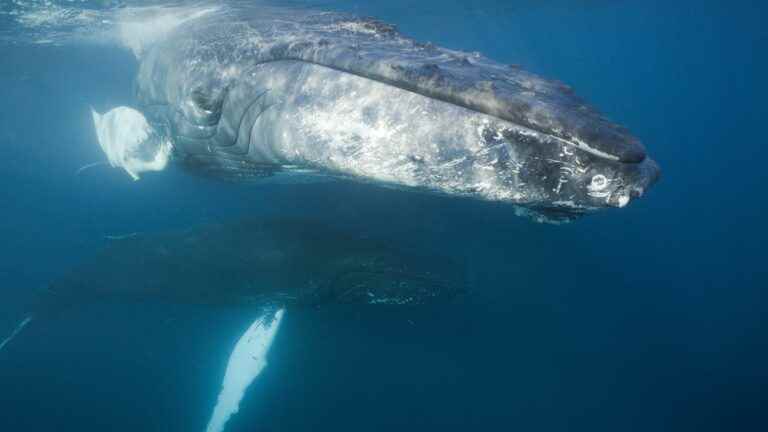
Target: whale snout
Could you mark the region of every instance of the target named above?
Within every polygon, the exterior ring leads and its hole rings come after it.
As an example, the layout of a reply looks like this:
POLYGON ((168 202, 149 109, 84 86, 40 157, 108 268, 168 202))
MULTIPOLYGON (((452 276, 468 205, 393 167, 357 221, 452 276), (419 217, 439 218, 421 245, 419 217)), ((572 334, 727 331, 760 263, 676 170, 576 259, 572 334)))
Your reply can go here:
POLYGON ((640 198, 658 181, 661 175, 661 170, 658 164, 654 160, 647 158, 640 163, 636 164, 620 164, 612 178, 610 179, 601 174, 593 176, 591 183, 587 186, 588 193, 591 197, 595 198, 598 203, 604 199, 606 207, 622 208, 627 206, 632 200, 640 198), (598 183, 605 177, 605 192, 600 193, 598 183))

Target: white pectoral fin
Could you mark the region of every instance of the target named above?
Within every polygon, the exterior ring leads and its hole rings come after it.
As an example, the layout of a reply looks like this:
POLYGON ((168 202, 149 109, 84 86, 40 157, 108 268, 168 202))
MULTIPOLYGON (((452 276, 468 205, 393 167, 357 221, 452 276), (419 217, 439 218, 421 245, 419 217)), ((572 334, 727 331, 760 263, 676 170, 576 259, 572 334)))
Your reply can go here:
POLYGON ((101 115, 93 109, 91 111, 95 130, 99 144, 108 159, 111 166, 124 169, 134 180, 138 180, 140 173, 148 171, 159 171, 164 169, 167 164, 170 153, 170 143, 156 134, 154 129, 141 112, 129 107, 119 106, 101 115))
MULTIPOLYGON (((99 131, 101 130, 101 118, 102 118, 101 114, 96 111, 94 110, 96 109, 91 108, 92 118, 93 118, 94 126, 98 136, 99 131)), ((101 141, 101 137, 98 137, 99 140, 100 141, 101 141)))
POLYGON ((208 432, 221 432, 231 416, 238 412, 240 403, 246 390, 267 365, 266 357, 278 330, 285 310, 281 309, 276 312, 266 313, 255 320, 241 337, 230 355, 218 400, 206 430, 208 432))

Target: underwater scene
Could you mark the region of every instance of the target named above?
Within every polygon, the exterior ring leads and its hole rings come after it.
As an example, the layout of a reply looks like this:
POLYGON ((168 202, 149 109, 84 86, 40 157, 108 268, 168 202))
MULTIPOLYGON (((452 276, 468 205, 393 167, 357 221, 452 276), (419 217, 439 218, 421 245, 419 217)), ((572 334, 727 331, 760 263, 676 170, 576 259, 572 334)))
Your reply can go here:
POLYGON ((3 0, 0 4, 0 210, 0 431, 433 431, 768 431, 768 299, 766 162, 768 146, 761 129, 768 115, 768 7, 754 1, 456 0, 327 0, 3 0))

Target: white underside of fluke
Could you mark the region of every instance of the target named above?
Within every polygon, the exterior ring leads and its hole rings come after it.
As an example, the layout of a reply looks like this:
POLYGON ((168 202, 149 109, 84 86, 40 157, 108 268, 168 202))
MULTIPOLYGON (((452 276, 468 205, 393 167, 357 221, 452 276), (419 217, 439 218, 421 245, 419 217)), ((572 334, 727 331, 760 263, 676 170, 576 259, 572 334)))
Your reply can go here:
POLYGON ((280 325, 285 310, 280 309, 274 315, 270 313, 263 315, 256 319, 241 337, 230 356, 218 400, 206 430, 208 432, 221 432, 232 415, 236 414, 239 410, 239 405, 249 385, 254 381, 267 365, 266 357, 280 325))
POLYGON ((99 144, 107 157, 111 166, 124 169, 134 180, 138 180, 140 173, 150 171, 161 171, 166 167, 170 154, 171 146, 168 140, 159 137, 154 133, 154 129, 147 121, 142 113, 130 107, 121 106, 113 109, 102 115, 92 110, 94 125, 99 144))

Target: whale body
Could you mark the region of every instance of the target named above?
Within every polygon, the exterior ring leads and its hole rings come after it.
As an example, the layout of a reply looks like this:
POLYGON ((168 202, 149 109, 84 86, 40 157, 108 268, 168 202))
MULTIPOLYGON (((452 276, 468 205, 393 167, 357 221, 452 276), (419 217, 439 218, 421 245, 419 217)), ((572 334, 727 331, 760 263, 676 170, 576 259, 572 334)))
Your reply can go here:
POLYGON ((154 234, 137 234, 115 238, 101 251, 53 282, 40 295, 29 314, 39 317, 95 302, 156 302, 226 306, 250 306, 257 308, 314 307, 330 303, 384 305, 416 305, 451 301, 465 290, 460 264, 447 257, 404 248, 308 219, 297 219, 246 219, 230 223, 210 224, 182 230, 154 234))
POLYGON ((540 78, 515 66, 502 65, 480 55, 446 49, 408 39, 391 26, 373 19, 292 9, 262 8, 257 16, 242 16, 233 9, 215 11, 184 22, 160 40, 136 51, 140 64, 135 86, 139 109, 152 123, 150 146, 143 142, 141 160, 152 161, 171 143, 171 158, 196 173, 229 180, 253 180, 283 174, 306 172, 515 204, 540 219, 571 219, 585 213, 608 207, 622 207, 641 195, 657 180, 660 170, 637 138, 596 111, 561 83, 540 78))
POLYGON ((110 244, 43 290, 29 308, 27 316, 0 344, 0 352, 27 326, 35 323, 43 325, 52 316, 69 313, 86 304, 154 302, 252 308, 256 318, 240 337, 230 355, 219 396, 205 431, 221 432, 230 418, 238 411, 246 390, 267 365, 268 352, 275 339, 284 313, 291 309, 323 306, 329 304, 344 304, 356 307, 404 307, 458 301, 467 291, 462 263, 430 252, 403 248, 360 234, 307 219, 247 219, 227 224, 210 224, 190 229, 154 234, 135 234, 110 237, 110 244))

